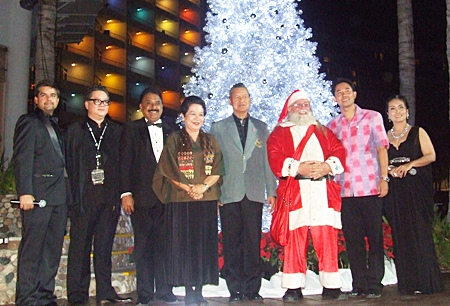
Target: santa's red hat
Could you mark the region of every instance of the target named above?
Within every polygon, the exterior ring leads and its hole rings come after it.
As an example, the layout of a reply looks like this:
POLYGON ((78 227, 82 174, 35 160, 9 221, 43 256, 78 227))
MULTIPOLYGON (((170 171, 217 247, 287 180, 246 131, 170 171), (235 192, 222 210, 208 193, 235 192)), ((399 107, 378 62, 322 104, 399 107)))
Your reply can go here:
POLYGON ((281 123, 287 115, 288 113, 288 107, 296 101, 300 99, 304 99, 310 101, 309 97, 305 91, 298 89, 296 89, 291 93, 287 99, 281 112, 280 116, 278 120, 278 123, 281 123))

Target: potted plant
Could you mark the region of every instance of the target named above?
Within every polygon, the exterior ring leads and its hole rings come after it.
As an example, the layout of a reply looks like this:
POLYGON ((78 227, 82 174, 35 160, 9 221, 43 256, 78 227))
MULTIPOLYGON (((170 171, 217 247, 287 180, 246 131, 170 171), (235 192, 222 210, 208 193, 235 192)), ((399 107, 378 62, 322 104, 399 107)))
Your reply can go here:
POLYGON ((6 195, 15 194, 16 192, 15 186, 15 182, 13 170, 12 163, 7 164, 6 166, 7 161, 7 157, 6 159, 3 151, 0 158, 0 195, 6 195))
POLYGON ((445 217, 443 217, 439 214, 435 214, 435 217, 433 225, 433 237, 436 251, 441 270, 444 271, 450 271, 450 222, 447 221, 445 217))

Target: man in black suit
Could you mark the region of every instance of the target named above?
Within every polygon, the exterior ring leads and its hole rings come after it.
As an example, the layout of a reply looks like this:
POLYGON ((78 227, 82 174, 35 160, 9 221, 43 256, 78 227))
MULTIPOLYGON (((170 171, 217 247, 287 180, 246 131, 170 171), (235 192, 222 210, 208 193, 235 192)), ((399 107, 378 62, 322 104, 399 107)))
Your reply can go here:
POLYGON ((139 107, 144 117, 139 120, 129 122, 125 125, 121 139, 121 175, 122 207, 125 213, 130 214, 134 233, 134 250, 136 266, 138 305, 148 305, 154 298, 169 303, 177 302, 177 298, 172 294, 172 286, 163 283, 164 229, 163 223, 164 205, 158 199, 151 187, 154 173, 163 147, 163 143, 171 130, 168 126, 163 125, 160 118, 163 110, 162 93, 154 87, 148 87, 141 94, 139 107))
POLYGON ((34 101, 37 107, 34 112, 21 116, 16 124, 14 138, 14 151, 13 158, 17 192, 19 197, 22 221, 22 239, 19 246, 16 300, 16 305, 56 305, 56 296, 54 295, 55 281, 61 255, 63 240, 66 224, 67 209, 66 200, 66 176, 63 138, 53 114, 59 102, 59 91, 50 81, 42 81, 36 85, 34 101), (32 202, 41 200, 46 200, 46 207, 35 207, 32 202))
POLYGON ((70 304, 83 304, 87 302, 89 297, 90 271, 90 256, 93 240, 94 248, 94 265, 96 285, 96 300, 102 304, 120 302, 131 302, 130 298, 120 297, 112 286, 111 281, 111 255, 116 228, 120 213, 119 172, 119 141, 122 128, 107 117, 110 102, 108 90, 103 86, 96 85, 89 88, 85 96, 86 119, 72 124, 68 127, 67 136, 67 166, 73 198, 72 202, 69 207, 69 216, 71 221, 67 276, 67 293, 70 304))

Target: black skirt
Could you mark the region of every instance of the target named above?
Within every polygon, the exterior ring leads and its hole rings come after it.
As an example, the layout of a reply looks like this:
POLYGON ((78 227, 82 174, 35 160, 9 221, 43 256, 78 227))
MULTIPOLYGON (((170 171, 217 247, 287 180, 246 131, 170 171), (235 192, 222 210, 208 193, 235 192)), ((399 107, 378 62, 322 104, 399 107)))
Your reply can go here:
POLYGON ((165 222, 166 230, 166 247, 167 253, 165 271, 165 283, 175 286, 192 286, 209 284, 218 285, 219 281, 218 258, 218 235, 217 212, 217 201, 198 201, 194 202, 179 202, 166 204, 165 222))

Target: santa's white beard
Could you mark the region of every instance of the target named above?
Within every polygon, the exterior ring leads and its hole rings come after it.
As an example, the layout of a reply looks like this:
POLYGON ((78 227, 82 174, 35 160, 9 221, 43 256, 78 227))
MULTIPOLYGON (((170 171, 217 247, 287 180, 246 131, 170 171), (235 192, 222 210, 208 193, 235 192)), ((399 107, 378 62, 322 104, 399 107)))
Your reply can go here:
POLYGON ((314 116, 310 110, 307 114, 308 115, 301 115, 297 113, 291 112, 292 113, 288 113, 288 118, 287 116, 288 121, 300 126, 308 126, 317 122, 317 120, 314 116))

